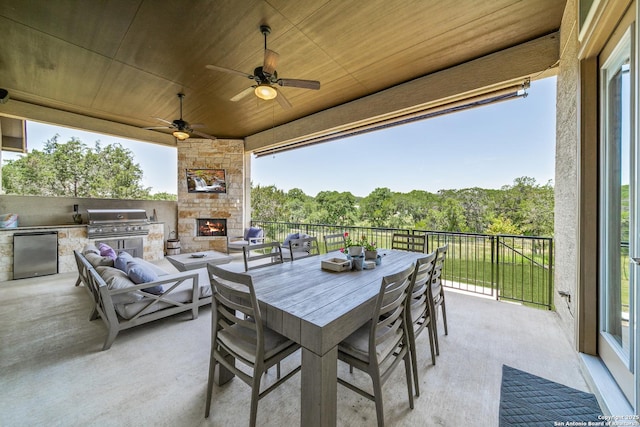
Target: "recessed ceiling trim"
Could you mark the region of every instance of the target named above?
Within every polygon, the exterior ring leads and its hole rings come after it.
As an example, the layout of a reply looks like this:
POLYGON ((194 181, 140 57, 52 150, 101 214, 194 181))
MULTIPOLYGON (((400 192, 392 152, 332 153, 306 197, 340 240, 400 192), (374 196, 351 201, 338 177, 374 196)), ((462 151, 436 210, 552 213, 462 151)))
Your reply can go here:
POLYGON ((529 79, 526 79, 523 83, 459 100, 441 104, 410 113, 401 115, 348 129, 318 136, 314 138, 307 138, 289 143, 257 150, 252 153, 257 157, 274 154, 320 143, 357 135, 435 117, 490 104, 526 96, 526 90, 529 86, 529 79))
POLYGON ((479 96, 516 85, 520 85, 527 76, 539 77, 543 75, 548 76, 555 73, 559 52, 559 34, 556 32, 517 46, 479 58, 452 68, 440 71, 359 99, 256 134, 245 137, 245 150, 252 153, 270 151, 276 147, 289 145, 306 140, 316 142, 325 137, 334 139, 336 135, 343 135, 351 129, 361 129, 365 126, 395 119, 415 113, 420 113, 439 106, 479 96))
POLYGON ((157 143, 170 146, 176 146, 176 141, 172 135, 154 131, 141 129, 137 127, 124 124, 47 107, 11 98, 11 102, 4 104, 0 104, 0 115, 52 124, 129 139, 133 139, 145 142, 157 143))

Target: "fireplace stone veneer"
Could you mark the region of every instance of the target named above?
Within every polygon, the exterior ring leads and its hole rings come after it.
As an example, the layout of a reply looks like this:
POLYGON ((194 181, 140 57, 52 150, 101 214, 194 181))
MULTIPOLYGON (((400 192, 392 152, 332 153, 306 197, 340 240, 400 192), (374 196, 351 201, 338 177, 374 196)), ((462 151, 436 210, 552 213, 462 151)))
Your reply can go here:
POLYGON ((198 218, 197 220, 196 235, 199 237, 227 237, 227 228, 226 219, 206 218, 198 218))

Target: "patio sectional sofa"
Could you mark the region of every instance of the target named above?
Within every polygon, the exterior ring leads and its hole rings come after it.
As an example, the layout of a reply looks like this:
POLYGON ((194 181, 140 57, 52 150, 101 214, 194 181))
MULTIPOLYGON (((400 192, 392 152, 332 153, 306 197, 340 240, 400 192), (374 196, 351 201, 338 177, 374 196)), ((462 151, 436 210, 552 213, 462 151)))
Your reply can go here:
POLYGON ((106 323, 108 331, 102 350, 109 349, 120 331, 179 313, 190 311, 193 319, 197 318, 199 307, 211 303, 211 289, 206 269, 202 269, 170 274, 151 263, 123 252, 119 253, 115 258, 101 254, 99 249, 92 245, 87 245, 82 252, 74 251, 79 273, 79 281, 85 286, 93 302, 93 309, 89 320, 100 318, 106 323))

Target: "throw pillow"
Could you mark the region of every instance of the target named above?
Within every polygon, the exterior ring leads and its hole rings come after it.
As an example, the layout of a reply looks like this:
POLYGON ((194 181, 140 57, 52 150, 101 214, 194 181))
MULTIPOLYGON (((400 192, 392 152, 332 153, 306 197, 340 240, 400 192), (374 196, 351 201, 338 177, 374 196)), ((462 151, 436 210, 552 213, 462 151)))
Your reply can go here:
POLYGON ((247 231, 245 236, 245 240, 251 240, 249 239, 260 237, 262 233, 262 229, 258 227, 250 227, 247 231))
POLYGON ((112 259, 113 260, 115 260, 117 256, 114 249, 104 243, 100 243, 98 246, 99 252, 100 250, 100 255, 104 257, 108 257, 112 259))
MULTIPOLYGON (((134 284, 125 273, 113 267, 100 266, 96 268, 96 272, 100 275, 105 282, 108 289, 112 290, 129 288, 135 285, 134 284)), ((135 291, 113 295, 112 300, 114 304, 131 304, 140 301, 143 297, 143 295, 135 291)))
POLYGON ((83 255, 89 253, 94 253, 98 255, 100 255, 100 251, 99 250, 95 245, 91 244, 86 244, 82 252, 83 255))
MULTIPOLYGON (((143 264, 139 263, 138 264, 135 260, 127 263, 127 275, 134 283, 139 284, 152 282, 158 280, 158 276, 155 271, 143 264)), ((164 291, 162 285, 158 285, 148 288, 142 289, 142 291, 153 294, 158 295, 164 291)))
POLYGON ((300 238, 300 233, 290 233, 285 239, 283 243, 283 247, 288 247, 289 243, 290 240, 294 240, 300 238))
POLYGON ((129 253, 125 251, 121 251, 116 258, 114 262, 114 267, 126 273, 127 271, 127 263, 134 260, 133 256, 129 253))
POLYGON ((109 257, 104 257, 98 254, 91 252, 87 252, 84 256, 91 265, 95 268, 99 266, 106 266, 113 267, 115 261, 109 257))

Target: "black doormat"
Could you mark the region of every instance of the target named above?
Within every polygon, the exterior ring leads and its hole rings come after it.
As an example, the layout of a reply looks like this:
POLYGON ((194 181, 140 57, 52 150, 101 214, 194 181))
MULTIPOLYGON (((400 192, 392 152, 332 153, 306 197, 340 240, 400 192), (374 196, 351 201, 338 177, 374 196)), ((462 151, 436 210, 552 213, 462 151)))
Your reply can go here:
POLYGON ((602 413, 594 395, 571 388, 531 374, 508 366, 503 365, 499 418, 499 427, 530 426, 589 425, 590 421, 595 423, 602 422, 602 413))

